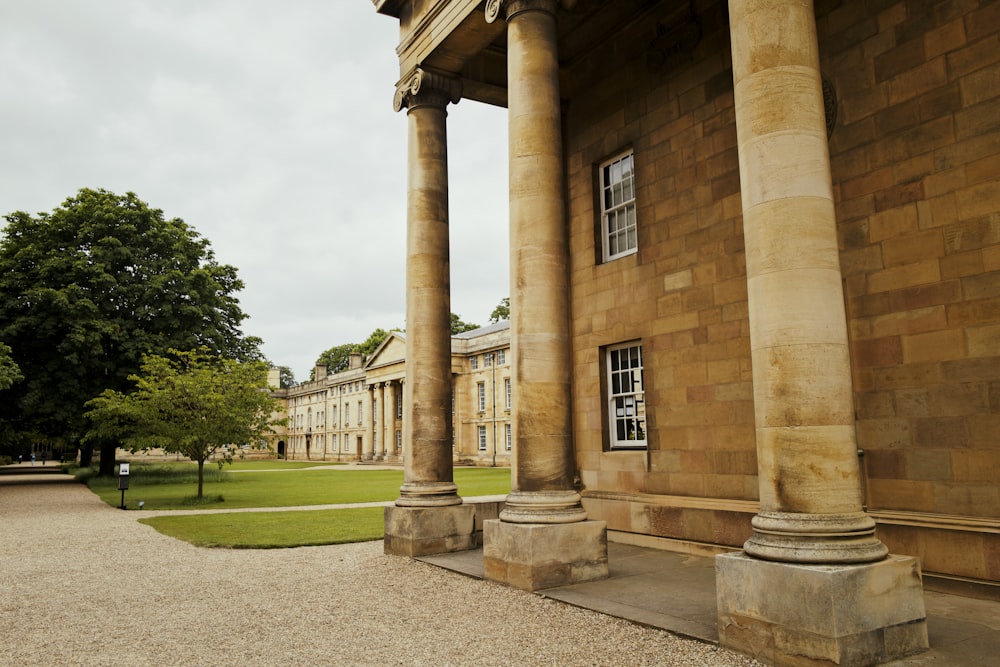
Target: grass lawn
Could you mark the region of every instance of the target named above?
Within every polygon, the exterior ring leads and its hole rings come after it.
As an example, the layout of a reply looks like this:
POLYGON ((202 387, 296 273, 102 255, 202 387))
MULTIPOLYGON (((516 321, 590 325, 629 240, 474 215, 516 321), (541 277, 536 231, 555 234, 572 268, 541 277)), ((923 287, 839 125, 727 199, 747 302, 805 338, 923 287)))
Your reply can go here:
MULTIPOLYGON (((348 470, 332 465, 310 470, 315 464, 301 462, 253 461, 238 462, 222 471, 214 464, 205 466, 204 499, 196 500, 197 468, 189 462, 152 463, 132 463, 130 473, 130 486, 125 495, 126 506, 133 510, 143 501, 146 510, 193 509, 232 509, 254 507, 284 507, 396 500, 403 480, 403 470, 348 470)), ((273 548, 333 544, 381 539, 383 535, 383 507, 271 512, 240 512, 143 518, 139 521, 165 534, 199 546, 238 548, 273 548)), ((454 470, 455 481, 462 496, 507 494, 510 490, 510 470, 505 468, 459 468, 454 470)), ((87 482, 90 489, 110 505, 117 507, 122 502, 116 479, 91 477, 87 482)))
POLYGON ((167 516, 141 519, 140 522, 151 526, 161 533, 203 547, 254 548, 280 548, 323 545, 375 540, 383 537, 383 507, 367 507, 327 510, 272 512, 249 512, 201 515, 167 516))
MULTIPOLYGON (((255 507, 284 507, 396 500, 403 481, 403 470, 346 470, 339 466, 329 466, 317 469, 295 468, 296 463, 269 462, 279 470, 227 469, 220 472, 216 465, 205 465, 204 496, 199 502, 196 498, 197 471, 194 465, 184 462, 164 464, 135 463, 131 465, 129 488, 125 494, 126 506, 134 510, 142 500, 146 509, 229 509, 255 507)), ((505 468, 458 468, 453 472, 460 496, 505 494, 510 492, 510 470, 505 468)), ((122 502, 116 479, 92 477, 87 485, 108 504, 117 507, 122 502)))

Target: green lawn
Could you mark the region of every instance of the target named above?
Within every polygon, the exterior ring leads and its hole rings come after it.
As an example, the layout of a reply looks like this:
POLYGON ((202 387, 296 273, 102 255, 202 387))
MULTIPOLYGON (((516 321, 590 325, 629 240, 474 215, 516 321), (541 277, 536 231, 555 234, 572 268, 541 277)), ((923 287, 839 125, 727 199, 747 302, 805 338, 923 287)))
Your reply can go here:
MULTIPOLYGON (((316 464, 275 461, 236 462, 221 472, 215 464, 205 466, 204 499, 195 501, 197 468, 189 462, 133 463, 130 467, 130 485, 124 496, 128 510, 135 510, 141 500, 146 510, 193 509, 232 509, 254 507, 283 507, 385 501, 397 499, 403 479, 403 470, 348 470, 332 465, 317 469, 302 469, 316 464)), ((383 507, 273 512, 243 512, 153 517, 140 519, 160 532, 196 545, 235 548, 275 548, 331 544, 381 539, 383 535, 383 507)), ((454 478, 461 496, 507 494, 510 490, 510 470, 505 468, 460 468, 454 470, 454 478)), ((108 504, 118 508, 122 498, 115 479, 91 477, 87 485, 108 504)))
POLYGON ((139 520, 162 533, 201 547, 251 548, 280 548, 322 545, 374 540, 383 538, 383 507, 368 507, 331 510, 272 512, 248 512, 201 515, 165 516, 139 520))
MULTIPOLYGON (((134 510, 140 500, 146 509, 228 509, 254 507, 284 507, 396 500, 403 481, 403 470, 347 470, 336 465, 317 469, 294 469, 294 463, 281 465, 278 471, 228 470, 220 471, 216 465, 205 465, 204 498, 199 503, 196 499, 197 468, 190 464, 142 464, 130 465, 129 489, 125 493, 126 506, 134 510)), ((504 494, 510 492, 510 470, 505 468, 459 468, 453 472, 460 496, 504 494)), ((122 502, 116 479, 93 477, 88 482, 88 486, 110 505, 117 507, 122 502)))

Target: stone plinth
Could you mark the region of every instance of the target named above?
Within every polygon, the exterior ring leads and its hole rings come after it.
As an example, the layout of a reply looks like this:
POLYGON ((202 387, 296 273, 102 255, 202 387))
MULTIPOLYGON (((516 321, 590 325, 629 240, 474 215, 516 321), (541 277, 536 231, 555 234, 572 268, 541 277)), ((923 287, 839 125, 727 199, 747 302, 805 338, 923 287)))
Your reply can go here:
POLYGON ((766 561, 752 558, 741 552, 716 556, 716 579, 720 644, 778 666, 811 667, 823 665, 853 666, 874 665, 925 650, 928 645, 919 563, 916 558, 891 555, 883 561, 857 565, 805 565, 766 561))
POLYGON ((608 574, 606 523, 602 521, 584 521, 562 524, 542 524, 514 523, 497 520, 486 520, 484 524, 484 575, 486 579, 529 591, 534 591, 572 583, 606 578, 608 574))
POLYGON ((475 506, 466 504, 438 507, 406 507, 390 506, 385 508, 384 519, 385 532, 384 554, 413 557, 473 549, 476 545, 475 506))

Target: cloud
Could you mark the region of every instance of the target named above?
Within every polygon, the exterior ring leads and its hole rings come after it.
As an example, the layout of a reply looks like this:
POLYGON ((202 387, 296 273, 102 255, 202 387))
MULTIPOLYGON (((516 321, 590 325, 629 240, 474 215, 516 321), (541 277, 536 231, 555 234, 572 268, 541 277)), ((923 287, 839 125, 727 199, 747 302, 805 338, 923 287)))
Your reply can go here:
MULTIPOLYGON (((120 193, 132 191, 170 217, 180 217, 209 239, 219 261, 235 265, 246 286, 239 299, 250 316, 244 330, 264 338, 267 356, 304 378, 318 354, 332 345, 363 340, 376 327, 404 326, 405 317, 406 120, 390 108, 399 73, 395 53, 399 25, 364 2, 229 0, 104 0, 98 3, 35 0, 6 6, 0 26, 0 98, 0 144, 6 148, 0 175, 0 211, 50 211, 81 187, 105 188, 120 193)), ((452 309, 468 321, 484 323, 499 299, 508 295, 505 112, 465 100, 449 109, 452 309)))

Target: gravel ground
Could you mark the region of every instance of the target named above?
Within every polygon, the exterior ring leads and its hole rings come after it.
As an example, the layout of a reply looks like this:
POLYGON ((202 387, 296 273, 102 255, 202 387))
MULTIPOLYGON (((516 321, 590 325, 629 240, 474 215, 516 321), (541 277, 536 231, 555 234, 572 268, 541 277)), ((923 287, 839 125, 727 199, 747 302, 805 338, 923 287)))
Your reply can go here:
POLYGON ((746 666, 759 664, 747 658, 718 648, 491 583, 475 580, 412 560, 382 555, 382 542, 275 550, 222 550, 198 548, 162 535, 137 522, 140 512, 124 512, 105 505, 84 486, 72 483, 15 484, 15 476, 0 480, 0 665, 415 665, 607 665, 746 666))

